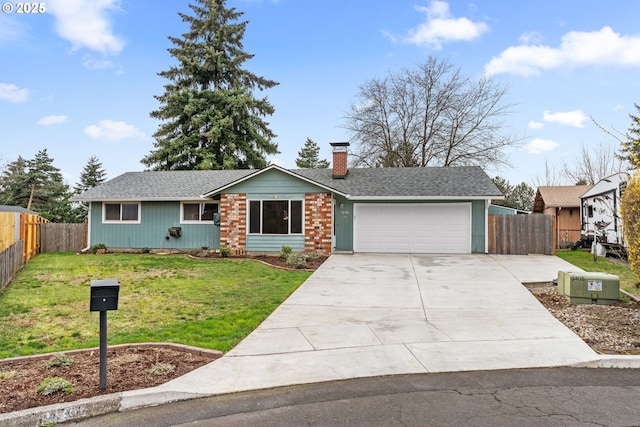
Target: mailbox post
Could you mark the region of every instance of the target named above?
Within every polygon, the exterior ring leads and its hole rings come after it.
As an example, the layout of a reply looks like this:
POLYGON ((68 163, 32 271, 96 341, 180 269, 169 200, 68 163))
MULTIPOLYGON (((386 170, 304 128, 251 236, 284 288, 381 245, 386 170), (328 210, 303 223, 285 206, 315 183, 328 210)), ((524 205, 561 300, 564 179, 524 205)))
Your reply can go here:
POLYGON ((118 300, 120 284, 116 280, 110 279, 105 280, 91 280, 90 311, 100 311, 100 362, 99 389, 105 389, 107 385, 107 310, 117 310, 118 306, 118 300))

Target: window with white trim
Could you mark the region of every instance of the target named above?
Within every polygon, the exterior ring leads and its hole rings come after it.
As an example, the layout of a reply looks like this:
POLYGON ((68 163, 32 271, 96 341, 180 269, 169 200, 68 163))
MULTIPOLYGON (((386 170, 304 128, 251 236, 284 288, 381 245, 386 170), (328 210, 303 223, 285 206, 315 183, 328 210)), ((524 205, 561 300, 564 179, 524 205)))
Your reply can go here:
POLYGON ((181 223, 190 223, 213 222, 214 214, 219 212, 218 203, 212 202, 206 202, 202 203, 198 202, 181 202, 181 223))
POLYGON ((302 234, 303 230, 303 200, 251 200, 249 203, 249 234, 302 234))
POLYGON ((103 222, 108 223, 118 223, 122 222, 135 223, 140 223, 140 202, 128 203, 123 202, 119 203, 105 202, 103 205, 103 222))

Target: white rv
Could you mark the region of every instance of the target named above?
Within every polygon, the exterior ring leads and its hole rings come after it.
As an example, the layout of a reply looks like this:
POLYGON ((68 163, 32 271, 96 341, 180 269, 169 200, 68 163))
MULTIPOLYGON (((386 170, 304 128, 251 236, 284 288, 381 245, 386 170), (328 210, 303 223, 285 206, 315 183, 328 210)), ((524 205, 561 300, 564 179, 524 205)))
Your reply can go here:
POLYGON ((584 240, 593 241, 594 236, 597 236, 598 250, 598 255, 604 255, 608 252, 612 252, 625 255, 624 227, 620 215, 620 198, 626 188, 629 177, 629 173, 621 172, 602 179, 580 197, 581 201, 581 232, 584 240))

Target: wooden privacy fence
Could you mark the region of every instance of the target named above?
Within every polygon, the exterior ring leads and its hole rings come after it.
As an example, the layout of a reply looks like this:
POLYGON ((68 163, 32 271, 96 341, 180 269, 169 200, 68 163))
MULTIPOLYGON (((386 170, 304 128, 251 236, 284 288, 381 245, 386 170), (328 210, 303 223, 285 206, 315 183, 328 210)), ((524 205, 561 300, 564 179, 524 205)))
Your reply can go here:
POLYGON ((20 213, 20 238, 24 243, 24 262, 28 261, 35 256, 39 252, 40 244, 40 225, 49 222, 46 219, 35 214, 20 213))
POLYGON ((0 253, 0 292, 11 281, 15 274, 24 264, 23 257, 24 245, 23 241, 20 240, 0 253))
POLYGON ((532 214, 530 215, 488 215, 488 221, 489 247, 488 249, 490 254, 511 254, 516 255, 539 254, 553 255, 555 253, 554 230, 554 221, 555 217, 551 215, 532 214))
POLYGON ((86 223, 81 224, 65 223, 46 223, 40 225, 41 232, 40 239, 41 245, 40 250, 42 253, 51 252, 77 252, 86 247, 87 239, 87 231, 88 227, 86 223))
POLYGON ((0 252, 1 252, 8 248, 16 242, 19 238, 19 214, 12 212, 0 212, 0 252), (16 234, 16 229, 18 231, 16 234))

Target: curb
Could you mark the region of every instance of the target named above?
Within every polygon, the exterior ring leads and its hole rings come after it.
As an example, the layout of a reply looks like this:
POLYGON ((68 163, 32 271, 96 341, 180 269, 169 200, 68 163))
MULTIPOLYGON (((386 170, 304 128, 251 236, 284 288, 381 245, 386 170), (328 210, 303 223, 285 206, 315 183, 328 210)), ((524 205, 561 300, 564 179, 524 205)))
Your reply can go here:
MULTIPOLYGON (((174 402, 195 399, 210 396, 206 394, 178 392, 167 390, 157 390, 157 386, 150 388, 120 392, 102 396, 23 410, 4 414, 0 414, 0 424, 4 427, 35 427, 99 416, 110 413, 131 410, 174 402)), ((568 365, 560 365, 556 367, 590 368, 595 369, 601 368, 626 369, 640 369, 640 356, 603 355, 600 359, 568 365)))
POLYGON ((627 356, 621 355, 598 355, 602 357, 596 360, 570 365, 573 367, 596 368, 633 369, 640 369, 640 356, 636 355, 631 355, 627 356))
POLYGON ((121 393, 114 393, 114 394, 85 399, 40 407, 27 409, 4 414, 0 414, 0 425, 7 427, 37 427, 45 425, 51 425, 62 422, 98 416, 118 411, 122 400, 121 393))

